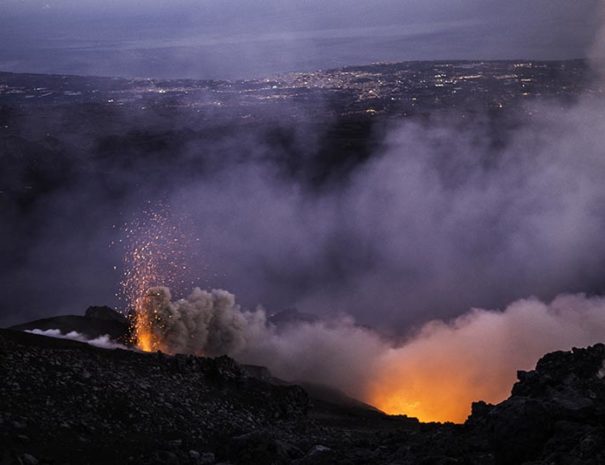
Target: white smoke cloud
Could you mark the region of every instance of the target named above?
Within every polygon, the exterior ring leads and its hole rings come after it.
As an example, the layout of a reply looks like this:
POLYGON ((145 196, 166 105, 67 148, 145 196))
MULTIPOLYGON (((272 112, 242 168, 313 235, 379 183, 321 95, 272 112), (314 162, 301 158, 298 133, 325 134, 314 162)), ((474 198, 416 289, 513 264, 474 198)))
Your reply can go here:
POLYGON ((66 339, 86 343, 93 346, 105 349, 120 349, 129 350, 131 349, 112 340, 109 335, 102 335, 96 338, 91 339, 81 333, 74 331, 69 332, 65 334, 58 329, 50 329, 46 330, 36 329, 31 330, 26 330, 25 332, 33 334, 61 339, 66 339))
MULTIPOLYGON (((197 238, 208 287, 229 288, 248 305, 262 304, 272 308, 289 306, 319 314, 350 314, 363 323, 379 327, 383 331, 400 332, 434 318, 452 318, 473 307, 501 307, 514 300, 533 295, 548 301, 561 293, 600 292, 605 272, 602 232, 605 228, 605 159, 602 148, 605 143, 605 107, 596 84, 574 104, 538 101, 519 106, 520 118, 513 129, 498 128, 506 142, 495 149, 489 120, 461 124, 455 113, 427 123, 404 121, 391 129, 382 148, 337 188, 311 192, 289 179, 282 183, 272 167, 257 162, 234 164, 206 181, 185 186, 171 200, 175 217, 193 217, 192 236, 197 238)), ((605 42, 601 31, 595 41, 593 62, 596 70, 604 60, 605 42)))
POLYGON ((325 384, 342 390, 391 413, 405 413, 426 420, 446 420, 463 421, 470 411, 471 402, 481 400, 497 402, 507 398, 518 369, 531 369, 542 355, 549 352, 594 344, 605 340, 605 298, 588 298, 583 295, 561 295, 548 304, 535 299, 524 299, 513 303, 502 311, 476 309, 449 322, 437 320, 425 324, 417 334, 401 345, 387 340, 372 330, 358 326, 349 318, 291 324, 280 330, 268 323, 263 309, 252 312, 243 311, 229 292, 216 290, 208 292, 195 289, 189 298, 171 302, 169 290, 162 288, 150 290, 146 311, 154 315, 154 334, 163 350, 170 353, 188 353, 232 356, 240 362, 267 366, 275 376, 290 381, 305 381, 325 384))

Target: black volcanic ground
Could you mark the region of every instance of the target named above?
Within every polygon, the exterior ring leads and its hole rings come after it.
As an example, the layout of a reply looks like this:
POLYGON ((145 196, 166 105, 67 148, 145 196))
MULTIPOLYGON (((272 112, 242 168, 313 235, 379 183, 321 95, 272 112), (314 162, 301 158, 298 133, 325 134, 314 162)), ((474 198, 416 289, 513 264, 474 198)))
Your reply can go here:
POLYGON ((536 371, 521 373, 509 399, 496 406, 477 403, 465 425, 422 424, 404 417, 389 417, 335 393, 327 394, 319 388, 307 390, 280 382, 258 367, 243 367, 226 357, 212 359, 100 349, 82 343, 43 337, 10 330, 0 330, 0 464, 211 464, 218 463, 249 464, 499 464, 515 465, 528 464, 602 464, 605 460, 605 418, 604 345, 547 355, 538 363, 536 371))

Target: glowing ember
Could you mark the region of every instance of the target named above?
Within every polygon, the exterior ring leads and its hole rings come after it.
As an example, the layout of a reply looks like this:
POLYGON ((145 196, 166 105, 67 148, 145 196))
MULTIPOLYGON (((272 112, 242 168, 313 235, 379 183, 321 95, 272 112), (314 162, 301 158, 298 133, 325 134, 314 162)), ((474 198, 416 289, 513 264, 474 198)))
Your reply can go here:
MULTIPOLYGON (((154 347, 155 345, 150 332, 144 332, 141 328, 144 325, 138 326, 137 337, 137 344, 140 349, 146 352, 154 351, 154 347)), ((139 323, 139 321, 136 322, 139 323)))
POLYGON ((379 356, 375 362, 373 373, 363 395, 366 401, 389 413, 403 413, 427 421, 444 421, 463 422, 470 412, 472 402, 480 400, 495 404, 508 397, 518 370, 532 369, 543 354, 559 350, 568 350, 574 347, 594 344, 602 340, 605 329, 604 301, 579 296, 558 296, 550 305, 531 298, 517 301, 503 311, 474 310, 449 323, 437 321, 427 323, 417 335, 401 347, 391 347, 379 356))
POLYGON ((449 367, 439 366, 442 370, 432 370, 431 359, 426 366, 422 366, 422 361, 410 361, 408 365, 392 366, 373 382, 367 401, 386 413, 395 415, 402 414, 417 418, 424 422, 446 422, 463 423, 469 415, 472 402, 482 400, 492 403, 500 402, 508 396, 515 377, 514 372, 483 380, 469 376, 469 369, 461 364, 453 364, 449 367))
POLYGON ((528 369, 536 362, 541 351, 540 343, 535 348, 523 343, 524 337, 519 334, 520 340, 516 346, 510 347, 510 338, 501 336, 507 326, 507 320, 501 313, 477 311, 448 324, 439 321, 427 324, 419 335, 402 347, 388 349, 377 363, 377 370, 367 389, 366 400, 388 414, 404 414, 426 421, 463 423, 470 413, 472 402, 482 400, 492 403, 500 402, 508 396, 516 375, 516 369, 528 369))
POLYGON ((148 300, 154 297, 148 290, 158 286, 168 285, 177 289, 182 288, 185 284, 183 279, 188 269, 185 258, 185 237, 175 225, 170 224, 164 209, 144 211, 142 216, 125 226, 127 250, 125 256, 125 264, 122 282, 122 296, 131 310, 130 316, 133 332, 133 343, 142 351, 155 351, 162 350, 161 343, 154 335, 154 316, 153 303, 148 300))

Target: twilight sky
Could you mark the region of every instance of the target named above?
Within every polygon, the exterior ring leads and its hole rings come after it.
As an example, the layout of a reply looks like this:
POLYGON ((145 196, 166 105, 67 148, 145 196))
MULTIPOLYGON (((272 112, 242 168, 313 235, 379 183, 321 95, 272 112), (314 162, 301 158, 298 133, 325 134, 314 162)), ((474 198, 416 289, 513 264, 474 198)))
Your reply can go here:
POLYGON ((584 56, 594 33, 598 0, 252 0, 0 0, 0 70, 130 76, 217 78, 247 77, 282 71, 317 69, 375 62, 425 59, 572 58, 584 56))
POLYGON ((245 77, 283 71, 313 69, 374 62, 425 59, 572 58, 584 56, 595 31, 597 0, 260 0, 0 0, 0 70, 134 76, 219 78, 245 77))

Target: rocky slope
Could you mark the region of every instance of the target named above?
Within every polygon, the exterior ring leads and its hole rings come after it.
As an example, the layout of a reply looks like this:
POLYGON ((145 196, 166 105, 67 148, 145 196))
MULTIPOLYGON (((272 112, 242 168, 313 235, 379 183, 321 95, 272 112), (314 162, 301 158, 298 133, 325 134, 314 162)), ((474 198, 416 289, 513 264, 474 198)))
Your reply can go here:
POLYGON ((127 343, 130 338, 130 333, 128 321, 123 315, 108 307, 104 306, 91 306, 86 311, 84 316, 78 315, 71 315, 57 316, 33 321, 13 326, 10 329, 22 331, 43 330, 60 330, 63 335, 72 332, 80 333, 90 339, 98 338, 104 335, 110 336, 112 340, 127 343))
POLYGON ((311 385, 305 389, 273 380, 261 367, 241 367, 227 357, 212 359, 101 349, 73 341, 53 339, 9 330, 0 330, 0 464, 215 464, 390 464, 565 465, 605 463, 605 388, 604 373, 605 345, 546 355, 532 372, 521 372, 510 398, 496 407, 478 402, 465 425, 422 424, 406 417, 391 417, 311 385))
POLYGON ((496 406, 478 403, 473 406, 473 413, 467 422, 469 426, 480 431, 487 437, 499 463, 506 464, 528 463, 565 465, 605 464, 605 345, 599 344, 587 349, 574 349, 570 352, 557 352, 546 355, 539 361, 535 370, 530 372, 518 372, 519 381, 513 386, 511 398, 496 406))

